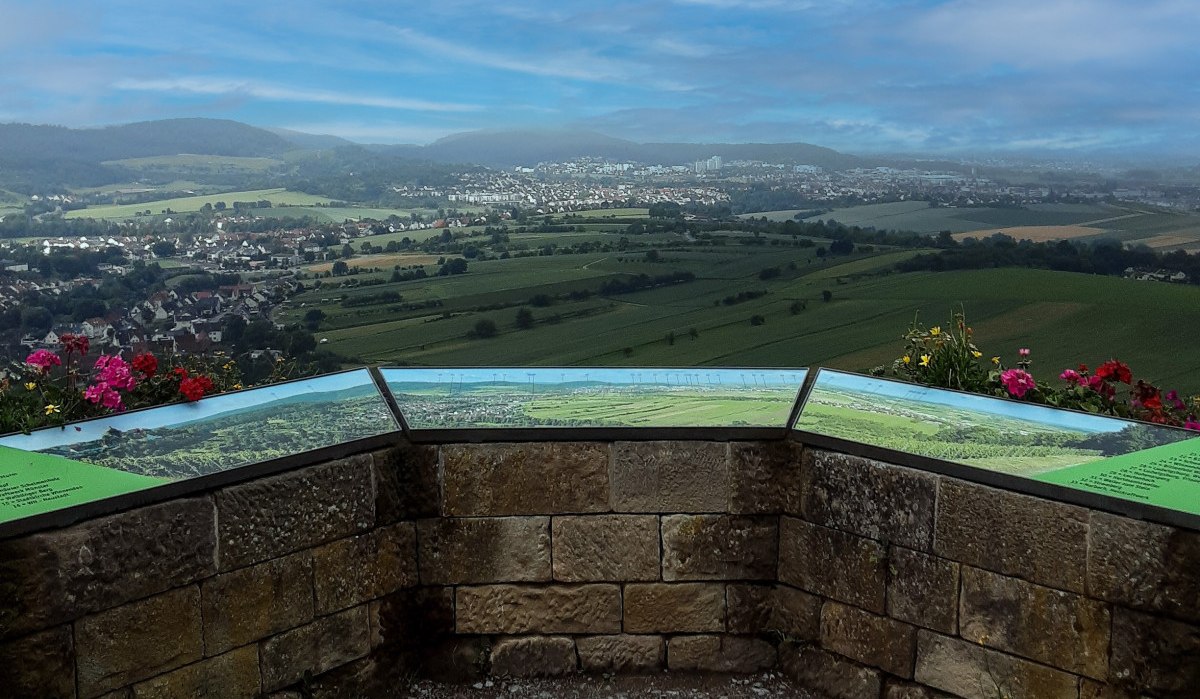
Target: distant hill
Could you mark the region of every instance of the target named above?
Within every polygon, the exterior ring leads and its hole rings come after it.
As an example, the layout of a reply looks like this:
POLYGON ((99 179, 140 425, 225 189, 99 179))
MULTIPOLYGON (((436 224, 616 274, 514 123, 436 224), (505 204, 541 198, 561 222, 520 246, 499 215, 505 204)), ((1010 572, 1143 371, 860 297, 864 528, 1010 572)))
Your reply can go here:
POLYGON ((318 134, 312 134, 288 129, 267 127, 264 130, 279 136, 299 149, 310 150, 329 150, 337 148, 356 145, 352 142, 337 136, 318 134))
POLYGON ((34 158, 52 160, 57 159, 96 163, 115 160, 186 153, 209 155, 256 157, 277 155, 296 148, 292 143, 271 132, 234 121, 196 118, 152 121, 94 129, 72 129, 63 127, 22 124, 0 124, 0 159, 34 158))

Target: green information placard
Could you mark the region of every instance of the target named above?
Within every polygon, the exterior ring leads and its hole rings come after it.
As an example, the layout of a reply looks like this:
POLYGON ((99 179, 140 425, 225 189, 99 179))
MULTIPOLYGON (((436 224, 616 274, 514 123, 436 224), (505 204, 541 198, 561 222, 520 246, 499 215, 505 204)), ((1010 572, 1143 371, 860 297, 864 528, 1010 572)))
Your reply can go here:
POLYGON ((6 522, 149 488, 166 483, 169 479, 146 476, 67 459, 62 457, 0 446, 0 522, 6 522))
POLYGON ((1200 515, 1200 439, 1193 439, 1156 447, 1095 462, 1064 468, 1037 476, 1037 480, 1188 513, 1200 515))

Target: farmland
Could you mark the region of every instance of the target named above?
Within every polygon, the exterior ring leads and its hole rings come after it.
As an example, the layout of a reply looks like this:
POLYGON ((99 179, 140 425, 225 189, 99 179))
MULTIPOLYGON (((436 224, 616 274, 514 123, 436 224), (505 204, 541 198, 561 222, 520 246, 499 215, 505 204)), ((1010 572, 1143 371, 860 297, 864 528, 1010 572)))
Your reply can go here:
MULTIPOLYGON (((380 272, 362 272, 351 279, 374 281, 370 286, 331 288, 342 280, 325 277, 321 285, 291 299, 275 320, 298 323, 315 308, 325 314, 316 331, 324 347, 360 361, 435 366, 525 365, 702 366, 824 366, 861 370, 890 363, 901 346, 900 338, 916 315, 929 325, 943 322, 961 303, 984 351, 1014 361, 1017 348, 1032 347, 1035 373, 1050 381, 1062 368, 1116 357, 1131 362, 1139 375, 1183 390, 1200 391, 1200 359, 1195 358, 1191 339, 1180 328, 1200 326, 1200 288, 1021 268, 898 274, 892 266, 919 251, 879 248, 846 256, 820 256, 783 238, 768 245, 731 244, 750 234, 728 233, 725 245, 700 246, 671 233, 629 237, 636 249, 469 261, 469 273, 438 278, 429 257, 401 254, 376 258, 380 272), (626 293, 600 293, 601 285, 643 274, 652 277, 687 272, 695 279, 626 293), (426 265, 427 278, 390 283, 391 266, 426 265), (481 338, 472 332, 481 320, 495 324, 495 335, 481 338), (533 322, 519 329, 515 318, 522 307, 529 308, 533 322), (763 279, 761 271, 777 267, 781 273, 763 279), (650 248, 658 251, 657 262, 646 261, 650 248)), ((616 232, 514 233, 512 243, 569 245, 582 239, 613 241, 616 232)))
POLYGON ((168 209, 177 213, 199 212, 205 204, 215 206, 219 201, 231 206, 234 201, 253 202, 266 199, 276 206, 308 206, 327 203, 331 200, 321 197, 277 188, 272 189, 230 192, 209 195, 181 197, 137 204, 98 206, 66 212, 66 218, 127 219, 137 217, 138 213, 148 210, 157 215, 163 213, 168 209))

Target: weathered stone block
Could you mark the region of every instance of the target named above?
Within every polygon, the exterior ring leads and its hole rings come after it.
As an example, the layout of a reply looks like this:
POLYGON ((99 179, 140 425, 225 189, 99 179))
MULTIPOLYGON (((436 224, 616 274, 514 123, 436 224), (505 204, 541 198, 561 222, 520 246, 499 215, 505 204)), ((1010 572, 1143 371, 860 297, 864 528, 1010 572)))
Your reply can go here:
POLYGON ((551 579, 550 519, 546 517, 507 517, 503 518, 482 518, 421 520, 417 525, 421 583, 427 585, 546 581, 551 579))
POLYGON ((448 587, 438 588, 411 588, 400 591, 369 603, 369 618, 372 649, 382 646, 389 646, 389 657, 403 656, 410 651, 416 651, 454 635, 455 629, 454 589, 448 587))
POLYGON ((457 631, 461 634, 539 634, 568 633, 591 634, 616 633, 621 630, 621 594, 618 585, 588 584, 575 586, 535 586, 499 585, 476 587, 461 587, 456 590, 457 631))
POLYGON ((892 546, 890 550, 889 570, 890 578, 887 594, 887 611, 890 616, 916 625, 950 634, 956 634, 958 621, 959 564, 954 562, 907 549, 892 546))
POLYGON ((730 489, 729 512, 733 514, 778 514, 784 512, 799 515, 801 510, 801 459, 803 447, 795 442, 787 440, 775 442, 736 442, 730 444, 730 489))
POLYGON ((79 694, 82 699, 89 699, 109 691, 171 670, 200 659, 203 653, 199 588, 188 586, 83 618, 76 623, 76 651, 79 694))
POLYGON ((306 551, 216 576, 203 582, 201 586, 205 649, 207 655, 217 655, 234 648, 309 622, 314 617, 311 554, 306 551))
POLYGON ((261 686, 258 650, 257 646, 251 645, 187 666, 138 684, 134 688, 134 699, 175 699, 179 697, 191 697, 197 699, 254 699, 261 695, 261 686))
POLYGON ((597 443, 524 443, 520 444, 479 444, 447 445, 442 448, 445 513, 451 516, 494 516, 601 512, 609 510, 609 446, 597 443))
POLYGON ((630 581, 658 580, 660 572, 659 519, 652 515, 594 515, 553 517, 552 527, 554 580, 567 582, 630 581))
POLYGON ((774 667, 776 663, 776 651, 774 646, 761 639, 748 637, 707 635, 703 636, 675 636, 668 641, 667 658, 669 670, 676 672, 690 672, 751 673, 774 667))
POLYGON ((418 583, 415 526, 411 523, 401 523, 377 529, 365 534, 336 541, 313 550, 314 579, 316 595, 316 614, 323 615, 359 604, 418 583))
POLYGON ((375 507, 376 525, 381 526, 401 521, 437 516, 441 514, 441 505, 438 475, 438 448, 433 446, 402 445, 374 452, 371 456, 374 471, 376 494, 375 507))
POLYGON ((826 602, 822 610, 821 623, 821 638, 823 647, 862 663, 879 668, 893 675, 911 679, 915 660, 916 632, 914 627, 883 616, 874 615, 857 608, 833 602, 826 602))
POLYGON ((1144 695, 1140 696, 1129 692, 1121 688, 1087 679, 1083 679, 1080 688, 1080 695, 1079 699, 1144 699, 1144 695))
POLYGON ((1084 592, 1087 557, 1088 511, 1082 508, 948 478, 941 481, 934 547, 937 554, 970 565, 1021 578, 1040 584, 1079 593, 1084 592))
POLYGON ((663 667, 664 645, 662 637, 650 635, 635 635, 622 634, 612 635, 579 637, 575 640, 582 669, 588 672, 645 673, 656 671, 663 667))
POLYGON ((662 518, 662 563, 664 580, 772 580, 776 578, 778 531, 777 518, 771 518, 718 515, 669 515, 662 518))
POLYGON ((190 498, 144 507, 82 523, 66 528, 0 542, 0 578, 5 584, 5 601, 0 606, 0 638, 14 637, 193 582, 215 572, 214 506, 211 498, 190 498))
POLYGON ((1088 591, 1093 595, 1112 602, 1148 611, 1160 612, 1185 620, 1200 621, 1200 539, 1200 533, 1187 531, 1100 512, 1092 512, 1088 556, 1088 591))
POLYGON ((260 645, 260 658, 264 691, 272 691, 288 686, 302 679, 307 671, 315 676, 364 656, 370 651, 368 608, 363 605, 330 616, 319 618, 311 623, 268 639, 260 645))
POLYGON ((780 585, 775 588, 774 605, 771 622, 765 630, 781 634, 784 639, 791 642, 804 641, 817 641, 820 637, 820 619, 822 604, 821 598, 786 585, 780 585))
POLYGON ((536 637, 504 638, 497 641, 491 652, 491 671, 492 675, 519 677, 560 676, 573 673, 577 666, 575 645, 573 639, 566 637, 536 637))
POLYGON ((727 621, 727 632, 735 634, 760 634, 768 631, 773 617, 775 602, 775 594, 774 585, 758 584, 731 584, 726 587, 727 621))
POLYGON ((966 640, 1014 653, 1065 670, 1099 679, 1107 677, 1110 619, 1109 609, 1103 602, 966 566, 962 572, 960 635, 966 640))
POLYGON ((779 580, 790 585, 879 613, 884 613, 886 581, 886 551, 880 543, 835 529, 818 526, 799 519, 783 516, 781 520, 780 535, 779 580))
POLYGON ((820 450, 809 450, 806 454, 803 470, 803 514, 808 521, 887 543, 892 543, 923 551, 931 550, 938 478, 934 475, 862 458, 820 450))
POLYGON ((1200 684, 1200 627, 1117 607, 1113 611, 1110 683, 1137 693, 1143 693, 1158 697, 1184 698, 1195 697, 1200 684))
POLYGON ((220 570, 225 571, 263 561, 358 533, 374 524, 374 497, 370 455, 364 454, 226 488, 217 493, 220 570))
POLYGON ((72 630, 69 625, 45 631, 0 645, 0 685, 5 696, 12 699, 75 698, 75 659, 72 630))
POLYGON ((726 614, 724 586, 720 584, 704 583, 636 583, 625 586, 624 611, 624 630, 628 633, 699 633, 724 631, 726 614))
POLYGON ((882 684, 882 673, 878 670, 863 666, 812 646, 787 643, 779 648, 780 668, 783 674, 805 689, 809 689, 829 699, 874 699, 880 695, 882 684))
POLYGON ((1008 699, 1078 699, 1078 679, 1073 675, 976 645, 969 642, 921 630, 918 634, 918 645, 915 678, 918 682, 967 699, 994 699, 999 696, 1008 699))
POLYGON ((730 481, 727 444, 711 442, 664 442, 619 442, 615 445, 611 477, 611 503, 614 510, 620 512, 724 512, 729 505, 730 481))
POLYGON ((954 699, 953 696, 945 693, 922 685, 894 680, 888 680, 884 690, 883 699, 954 699))

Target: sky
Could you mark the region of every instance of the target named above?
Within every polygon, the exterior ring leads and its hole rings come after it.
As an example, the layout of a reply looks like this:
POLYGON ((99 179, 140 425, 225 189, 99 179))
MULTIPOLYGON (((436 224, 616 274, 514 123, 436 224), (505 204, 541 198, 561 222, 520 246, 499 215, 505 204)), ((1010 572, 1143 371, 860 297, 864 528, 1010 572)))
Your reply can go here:
POLYGON ((287 2, 76 0, 0 0, 0 121, 96 126, 173 117, 212 117, 333 135, 368 143, 427 143, 460 131, 533 127, 587 129, 638 141, 741 142, 803 141, 854 153, 1168 153, 1200 156, 1200 14, 1194 0, 613 0, 601 3, 570 0, 287 2))

